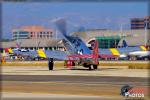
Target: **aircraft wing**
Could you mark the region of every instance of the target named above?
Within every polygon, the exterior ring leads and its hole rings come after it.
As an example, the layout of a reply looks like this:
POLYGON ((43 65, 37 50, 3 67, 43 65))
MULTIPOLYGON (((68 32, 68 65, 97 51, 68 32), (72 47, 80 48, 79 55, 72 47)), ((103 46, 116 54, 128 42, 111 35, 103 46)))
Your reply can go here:
MULTIPOLYGON (((128 57, 126 56, 131 54, 130 53, 139 51, 144 52, 148 51, 147 50, 146 47, 142 46, 137 46, 135 47, 131 47, 117 48, 101 49, 99 49, 99 56, 103 58, 111 58, 114 57, 112 58, 117 57, 119 56, 120 57, 128 57)), ((138 54, 137 52, 136 54, 138 54)))
POLYGON ((18 51, 20 52, 16 51, 18 52, 16 53, 24 56, 37 57, 38 56, 37 51, 30 51, 24 52, 18 51))
POLYGON ((57 60, 67 60, 67 53, 63 51, 54 50, 56 51, 48 50, 43 51, 45 50, 38 50, 37 53, 39 57, 48 58, 53 58, 57 60))
POLYGON ((100 49, 98 50, 99 54, 99 57, 104 58, 111 58, 118 57, 120 55, 118 51, 116 49, 112 48, 113 49, 100 49))
POLYGON ((44 50, 40 49, 36 51, 37 50, 33 51, 28 51, 24 52, 17 50, 9 49, 4 50, 10 54, 20 55, 25 56, 35 57, 48 58, 53 58, 59 60, 67 60, 67 53, 63 51, 60 51, 56 50, 58 51, 54 50, 56 51, 48 50, 44 50))
POLYGON ((17 50, 15 50, 8 48, 4 50, 6 51, 5 52, 9 53, 10 54, 19 55, 26 56, 37 57, 38 56, 37 51, 28 51, 24 52, 17 50))

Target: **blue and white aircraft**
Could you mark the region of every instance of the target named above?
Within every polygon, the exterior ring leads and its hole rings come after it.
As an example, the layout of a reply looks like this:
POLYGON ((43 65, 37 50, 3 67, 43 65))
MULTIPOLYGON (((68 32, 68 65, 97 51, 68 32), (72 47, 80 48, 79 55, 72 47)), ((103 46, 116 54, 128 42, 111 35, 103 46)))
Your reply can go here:
MULTIPOLYGON (((92 65, 93 67, 93 69, 97 69, 98 62, 98 58, 101 57, 105 58, 114 57, 125 57, 129 56, 135 53, 131 53, 133 52, 138 53, 135 51, 140 51, 144 50, 147 51, 145 47, 144 46, 136 47, 128 47, 126 43, 124 43, 124 47, 122 48, 118 48, 100 49, 98 47, 98 42, 96 41, 95 43, 94 50, 90 50, 82 40, 80 37, 71 36, 67 35, 67 29, 66 21, 63 19, 57 19, 55 23, 59 31, 62 33, 63 37, 62 41, 61 41, 64 45, 67 51, 66 52, 62 51, 60 51, 44 50, 40 49, 36 51, 28 52, 21 53, 23 52, 19 52, 19 54, 28 54, 34 56, 38 56, 44 58, 52 58, 62 60, 66 60, 75 61, 79 64, 84 65, 82 66, 89 68, 90 70, 92 65)), ((16 55, 18 52, 17 50, 17 52, 15 51, 16 55)))

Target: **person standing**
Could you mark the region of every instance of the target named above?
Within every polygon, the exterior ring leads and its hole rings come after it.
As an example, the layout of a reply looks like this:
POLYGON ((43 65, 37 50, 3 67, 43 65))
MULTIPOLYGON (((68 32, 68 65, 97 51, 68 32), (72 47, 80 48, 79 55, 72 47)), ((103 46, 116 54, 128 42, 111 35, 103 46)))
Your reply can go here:
POLYGON ((53 70, 53 67, 54 63, 53 58, 49 58, 48 61, 48 66, 49 70, 53 70))

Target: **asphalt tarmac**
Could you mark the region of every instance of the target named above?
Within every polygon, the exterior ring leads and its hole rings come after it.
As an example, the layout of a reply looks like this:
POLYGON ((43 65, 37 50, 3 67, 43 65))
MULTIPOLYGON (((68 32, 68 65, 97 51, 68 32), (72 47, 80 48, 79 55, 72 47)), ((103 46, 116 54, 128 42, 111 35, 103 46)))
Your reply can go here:
POLYGON ((118 100, 127 99, 120 95, 120 91, 122 86, 127 85, 127 84, 133 87, 146 90, 146 94, 145 95, 147 99, 148 92, 148 88, 150 88, 149 83, 150 78, 148 77, 147 76, 147 70, 142 69, 136 70, 138 69, 129 69, 121 68, 123 69, 110 68, 106 68, 94 71, 90 71, 86 69, 72 70, 67 70, 63 68, 54 69, 53 71, 48 71, 47 68, 39 67, 26 67, 22 66, 16 67, 8 67, 6 66, 2 68, 1 78, 2 86, 1 84, 2 90, 2 96, 1 100, 118 100))
POLYGON ((11 94, 11 97, 4 98, 1 100, 97 100, 104 99, 102 100, 106 99, 109 100, 110 98, 109 97, 97 96, 83 96, 69 95, 54 94, 44 95, 46 94, 38 95, 33 95, 32 93, 32 97, 31 94, 27 93, 29 94, 25 93, 15 93, 14 95, 13 93, 13 97, 11 94), (16 98, 15 95, 19 95, 20 96, 16 98), (29 97, 28 98, 29 95, 31 96, 29 97), (27 96, 27 98, 25 98, 26 96, 27 96))
POLYGON ((123 77, 107 76, 76 76, 70 75, 72 76, 64 75, 1 75, 2 80, 5 81, 24 81, 29 82, 27 81, 32 82, 63 82, 80 83, 94 83, 98 84, 102 83, 113 84, 122 85, 126 84, 133 85, 145 85, 147 86, 149 82, 150 78, 148 77, 144 78, 132 77, 123 77))
POLYGON ((11 92, 16 93, 14 92, 23 93, 32 93, 37 95, 41 95, 40 98, 36 98, 38 97, 34 95, 30 95, 20 98, 16 95, 16 97, 9 96, 12 98, 10 99, 8 95, 4 94, 7 96, 1 100, 15 100, 19 99, 24 100, 37 100, 41 98, 43 100, 48 100, 48 98, 52 100, 62 100, 78 100, 76 99, 83 100, 97 100, 101 99, 106 100, 116 99, 117 100, 122 99, 124 98, 120 95, 120 91, 121 87, 127 84, 133 87, 136 87, 144 89, 148 89, 149 87, 149 78, 126 77, 103 76, 80 76, 56 75, 3 75, 1 76, 2 78, 3 84, 2 86, 4 91, 7 92, 11 92), (53 96, 47 96, 52 93, 52 94, 59 94, 55 97, 53 96), (41 92, 43 94, 49 94, 42 98, 41 92), (66 94, 66 96, 64 96, 58 95, 61 94, 66 94), (71 97, 72 93, 74 95, 79 95, 71 97))

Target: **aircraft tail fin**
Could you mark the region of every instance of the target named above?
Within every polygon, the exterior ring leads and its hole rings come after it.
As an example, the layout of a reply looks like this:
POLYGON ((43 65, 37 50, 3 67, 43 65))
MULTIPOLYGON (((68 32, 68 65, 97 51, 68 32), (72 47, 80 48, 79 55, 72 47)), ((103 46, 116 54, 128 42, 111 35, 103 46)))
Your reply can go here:
POLYGON ((18 43, 16 43, 16 48, 20 48, 20 44, 18 43))
POLYGON ((124 39, 122 42, 122 47, 128 47, 127 43, 124 39))

